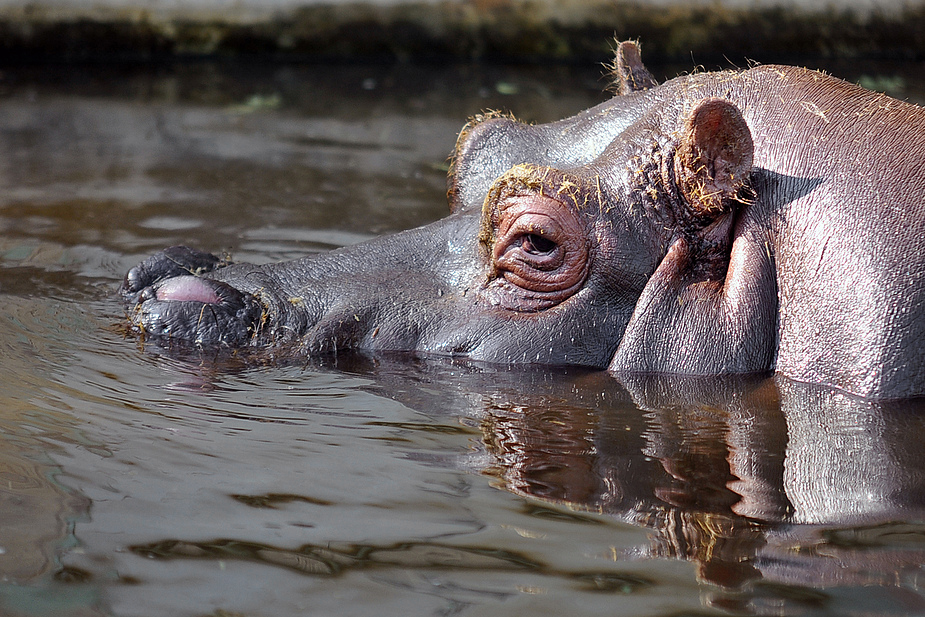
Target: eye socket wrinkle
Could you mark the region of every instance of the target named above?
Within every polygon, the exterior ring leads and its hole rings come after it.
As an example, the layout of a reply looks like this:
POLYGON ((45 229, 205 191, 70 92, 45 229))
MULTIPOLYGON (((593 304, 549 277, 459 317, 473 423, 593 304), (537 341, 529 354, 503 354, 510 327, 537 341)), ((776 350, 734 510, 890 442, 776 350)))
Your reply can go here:
MULTIPOLYGON (((537 182, 528 186, 517 185, 506 190, 502 182, 496 194, 486 201, 482 241, 489 244, 490 274, 481 293, 487 303, 520 312, 536 312, 555 306, 574 294, 581 288, 588 274, 590 246, 586 211, 576 206, 573 194, 562 198, 552 186, 548 187, 540 181, 559 178, 563 172, 547 168, 542 170, 533 170, 538 176, 537 182)), ((554 186, 579 186, 578 182, 565 178, 554 186)))

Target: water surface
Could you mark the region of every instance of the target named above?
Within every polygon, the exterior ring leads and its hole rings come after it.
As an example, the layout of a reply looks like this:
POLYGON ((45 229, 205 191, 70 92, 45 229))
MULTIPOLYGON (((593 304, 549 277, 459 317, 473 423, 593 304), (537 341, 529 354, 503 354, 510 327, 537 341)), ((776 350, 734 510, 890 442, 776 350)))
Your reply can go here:
MULTIPOLYGON (((421 224, 444 215, 446 160, 464 119, 485 109, 509 109, 525 120, 543 123, 605 100, 597 68, 227 66, 202 64, 153 69, 48 67, 4 69, 0 83, 0 346, 3 379, 0 410, 0 613, 12 615, 729 615, 882 615, 924 613, 925 459, 920 443, 925 416, 917 403, 876 404, 784 380, 667 380, 620 384, 597 371, 487 366, 455 360, 349 354, 305 364, 255 364, 208 352, 169 353, 125 335, 115 291, 126 269, 162 246, 184 243, 258 263, 291 258, 421 224)), ((857 64, 830 70, 904 98, 925 102, 922 66, 857 64)))

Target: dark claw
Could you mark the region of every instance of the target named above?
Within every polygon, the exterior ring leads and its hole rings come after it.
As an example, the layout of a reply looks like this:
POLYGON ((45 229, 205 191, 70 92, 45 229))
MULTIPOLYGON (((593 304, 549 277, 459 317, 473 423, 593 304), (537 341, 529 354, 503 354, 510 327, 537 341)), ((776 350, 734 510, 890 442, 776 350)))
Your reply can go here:
POLYGON ((147 299, 137 295, 143 292, 159 281, 178 276, 187 275, 197 276, 227 264, 214 255, 184 246, 172 246, 146 259, 129 271, 120 288, 120 293, 126 303, 138 303, 147 299))

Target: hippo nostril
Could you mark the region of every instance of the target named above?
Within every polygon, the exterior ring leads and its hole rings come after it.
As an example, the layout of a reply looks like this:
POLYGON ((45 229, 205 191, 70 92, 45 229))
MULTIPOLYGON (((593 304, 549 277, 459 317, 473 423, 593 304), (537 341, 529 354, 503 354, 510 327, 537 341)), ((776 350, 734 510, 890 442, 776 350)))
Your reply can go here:
POLYGON ((155 296, 158 301, 193 301, 208 304, 219 304, 222 300, 213 288, 200 278, 192 276, 179 276, 166 280, 155 288, 155 296))

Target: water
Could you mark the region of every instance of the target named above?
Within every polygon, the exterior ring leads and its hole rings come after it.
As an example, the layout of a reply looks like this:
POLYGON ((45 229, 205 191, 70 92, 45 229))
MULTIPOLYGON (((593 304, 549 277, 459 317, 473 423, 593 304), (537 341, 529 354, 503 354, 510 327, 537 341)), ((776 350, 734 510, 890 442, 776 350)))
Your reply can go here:
MULTIPOLYGON (((170 354, 125 335, 114 292, 126 269, 157 248, 182 242, 257 263, 290 258, 413 226, 444 215, 446 159, 464 118, 485 109, 509 108, 528 121, 560 118, 604 100, 598 70, 480 67, 231 67, 206 64, 146 70, 109 67, 6 68, 0 80, 0 313, 0 613, 7 615, 618 615, 884 615, 924 613, 925 499, 924 410, 912 403, 880 405, 784 380, 671 381, 620 385, 599 372, 486 366, 459 361, 353 354, 302 365, 256 365, 209 354, 170 354)), ((921 65, 831 66, 834 73, 925 102, 921 65)))

